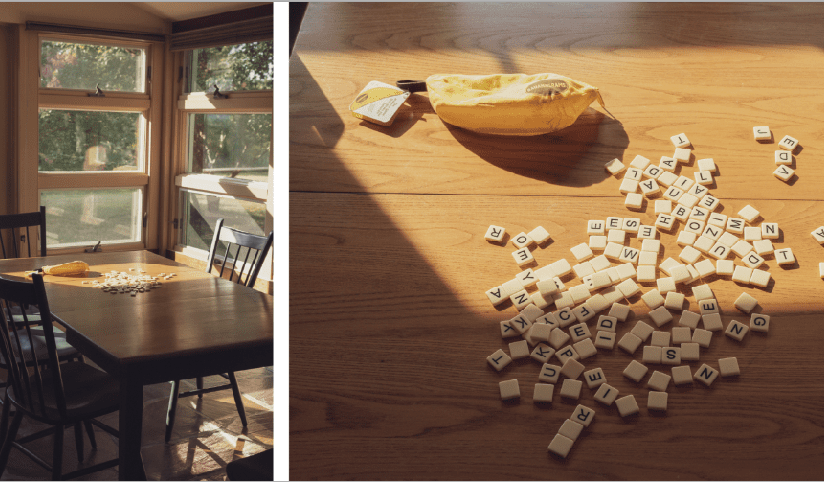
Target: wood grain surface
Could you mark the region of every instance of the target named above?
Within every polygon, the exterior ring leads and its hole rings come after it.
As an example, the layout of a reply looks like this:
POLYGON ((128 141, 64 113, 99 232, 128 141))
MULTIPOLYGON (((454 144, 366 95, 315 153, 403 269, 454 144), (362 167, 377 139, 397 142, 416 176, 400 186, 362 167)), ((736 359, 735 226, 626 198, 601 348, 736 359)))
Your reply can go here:
MULTIPOLYGON (((824 250, 809 234, 824 223, 822 151, 824 8, 821 4, 512 4, 310 4, 290 62, 290 416, 290 478, 302 480, 568 480, 599 479, 666 480, 820 480, 824 463, 824 387, 818 371, 824 361, 823 284, 818 271, 824 250), (633 357, 617 349, 583 361, 587 369, 601 367, 610 385, 637 398, 641 413, 628 419, 595 401, 585 385, 580 401, 568 402, 555 393, 552 403, 541 407, 531 401, 541 364, 531 359, 516 360, 499 374, 484 359, 516 339, 501 340, 498 323, 518 313, 509 301, 494 308, 483 293, 520 273, 510 253, 516 248, 488 243, 482 238, 489 224, 503 226, 511 236, 543 225, 552 240, 532 250, 539 267, 563 258, 575 264, 569 248, 587 240, 586 220, 634 216, 651 225, 655 218, 650 202, 639 212, 625 209, 618 179, 604 171, 604 162, 616 157, 628 164, 638 153, 655 161, 675 151, 669 137, 684 132, 692 141, 694 158, 679 170, 689 175, 698 169, 694 160, 712 156, 721 170, 710 192, 721 200, 720 212, 732 216, 749 203, 782 230, 775 247, 791 247, 798 262, 782 268, 768 255, 765 267, 774 279, 767 288, 744 286, 716 274, 706 279, 720 303, 724 324, 750 319, 732 305, 743 291, 760 302, 755 311, 771 315, 770 333, 748 333, 740 343, 718 332, 692 369, 735 355, 742 376, 715 380, 712 386, 669 386, 668 412, 662 415, 646 410, 647 378, 636 384, 620 374, 633 357), (599 87, 610 113, 592 107, 572 126, 554 134, 521 138, 485 136, 444 124, 432 110, 425 93, 412 95, 392 127, 378 127, 351 117, 347 106, 370 80, 424 79, 434 73, 484 74, 490 73, 559 73, 599 87), (579 402, 596 410, 595 420, 576 442, 567 460, 549 454, 546 446, 579 402), (787 133, 800 141, 795 156, 796 179, 787 184, 773 177, 776 143, 787 133), (521 400, 501 402, 497 382, 518 378, 521 400), (754 125, 769 125, 775 140, 761 144, 751 138, 754 125)), ((618 327, 618 339, 649 311, 637 295, 628 299, 634 314, 618 327)), ((660 233, 664 259, 678 256, 677 225, 672 234, 660 233)), ((696 311, 692 285, 678 287, 696 311)), ((562 278, 568 287, 582 283, 572 274, 562 278)), ((649 369, 669 373, 669 366, 651 365, 649 369)), ((644 293, 656 285, 640 282, 644 293)), ((634 235, 626 244, 641 247, 634 235)))

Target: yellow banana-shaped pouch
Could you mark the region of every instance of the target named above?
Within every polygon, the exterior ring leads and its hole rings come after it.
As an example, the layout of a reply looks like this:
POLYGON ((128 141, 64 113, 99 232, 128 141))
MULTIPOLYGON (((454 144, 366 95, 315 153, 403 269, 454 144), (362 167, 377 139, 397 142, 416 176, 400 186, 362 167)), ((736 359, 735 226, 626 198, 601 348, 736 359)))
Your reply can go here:
POLYGON ((60 276, 68 276, 66 277, 76 276, 84 273, 89 270, 89 266, 86 262, 79 261, 72 262, 55 265, 43 266, 38 270, 32 271, 28 271, 25 273, 29 274, 37 272, 41 272, 47 275, 60 276))
POLYGON ((490 134, 528 136, 550 133, 572 125, 578 117, 596 99, 604 108, 604 103, 597 88, 561 75, 543 73, 534 75, 518 74, 471 75, 432 75, 425 81, 430 101, 438 116, 447 123, 481 133, 490 134))

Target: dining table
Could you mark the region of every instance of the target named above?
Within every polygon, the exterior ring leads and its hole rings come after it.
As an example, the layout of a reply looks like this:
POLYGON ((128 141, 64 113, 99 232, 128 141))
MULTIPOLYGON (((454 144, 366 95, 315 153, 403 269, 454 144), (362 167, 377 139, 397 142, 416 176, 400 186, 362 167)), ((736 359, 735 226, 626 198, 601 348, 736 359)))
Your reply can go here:
POLYGON ((119 440, 119 480, 146 480, 141 455, 143 415, 143 386, 168 381, 201 377, 273 365, 273 299, 270 295, 171 260, 148 251, 112 251, 0 260, 0 276, 10 279, 27 279, 27 271, 81 260, 90 266, 85 273, 68 276, 43 275, 51 312, 59 329, 65 331, 67 341, 83 355, 120 382, 119 440), (120 290, 104 290, 101 285, 114 276, 122 273, 127 277, 147 276, 156 278, 160 285, 144 291, 120 290))
MULTIPOLYGON (((308 4, 289 62, 289 472, 291 480, 811 480, 824 474, 824 386, 819 372, 824 360, 824 230, 824 166, 824 3, 534 2, 321 2, 308 4), (602 234, 629 249, 624 259, 607 258, 609 269, 630 263, 630 279, 640 289, 617 300, 631 311, 625 321, 614 322, 614 335, 597 323, 612 305, 571 326, 552 325, 564 335, 575 325, 594 342, 601 332, 614 340, 580 361, 587 373, 598 368, 620 399, 632 396, 638 409, 627 412, 596 398, 598 388, 572 369, 555 381, 541 376, 546 363, 561 366, 559 358, 532 357, 539 341, 508 331, 527 306, 556 316, 576 292, 575 303, 614 289, 594 289, 593 258, 602 261, 602 234), (495 121, 496 104, 470 102, 506 88, 518 74, 564 80, 551 95, 509 88, 509 103, 521 100, 524 112, 562 103, 576 81, 596 89, 600 97, 574 113, 572 124, 533 135, 507 135, 476 128, 495 121), (691 186, 701 175, 720 228, 754 253, 760 240, 754 271, 744 262, 746 253, 728 255, 725 263, 692 246, 710 223, 705 217, 695 238, 684 234, 688 217, 656 226, 681 197, 662 184, 644 193, 626 179, 654 180, 648 166, 669 166, 691 186), (388 83, 387 96, 401 79, 421 82, 402 97, 391 123, 375 123, 352 114, 370 82, 388 83), (697 359, 680 361, 693 379, 670 381, 672 366, 654 361, 655 346, 678 347, 706 335, 712 337, 697 359), (595 413, 563 457, 548 448, 580 404, 595 413), (463 125, 441 105, 444 78, 451 79, 464 104, 463 125), (615 346, 641 323, 658 333, 633 352, 615 346), (519 278, 529 298, 495 300, 496 289, 519 278), (633 250, 652 252, 653 280, 640 281, 633 250), (538 270, 554 264, 555 286, 528 284, 538 270), (532 261, 522 264, 515 241, 531 231, 540 240, 525 246, 532 261), (722 329, 714 329, 699 302, 714 299, 722 329), (652 291, 684 303, 650 315, 656 305, 652 291), (589 221, 619 221, 614 233, 591 233, 589 221), (638 382, 623 374, 634 360, 649 370, 638 382), (631 229, 633 223, 653 227, 649 244, 631 229), (687 268, 677 283, 661 266, 687 268), (742 297, 755 299, 755 308, 737 303, 742 297), (514 399, 500 388, 517 387, 514 399), (500 353, 512 361, 499 369, 500 353), (486 239, 503 228, 503 239, 486 239), (493 82, 472 80, 500 74, 493 82)), ((548 126, 564 105, 545 113, 548 126)))

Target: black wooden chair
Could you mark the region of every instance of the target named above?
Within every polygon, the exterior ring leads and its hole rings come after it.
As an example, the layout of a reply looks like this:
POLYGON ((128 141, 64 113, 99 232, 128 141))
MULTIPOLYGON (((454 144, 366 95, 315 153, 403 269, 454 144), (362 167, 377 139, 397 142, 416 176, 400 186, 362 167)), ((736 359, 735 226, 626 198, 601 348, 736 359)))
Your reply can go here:
MULTIPOLYGON (((43 257, 47 256, 46 245, 46 207, 41 205, 39 211, 8 215, 0 215, 0 252, 4 255, 1 259, 19 258, 26 253, 27 257, 32 257, 32 245, 35 249, 34 257, 43 257), (25 251, 19 246, 25 242, 25 251)), ((56 333, 58 355, 62 360, 71 359, 77 359, 82 361, 82 355, 65 342, 65 333, 56 333)), ((29 307, 11 306, 9 315, 20 316, 24 308, 30 322, 39 322, 39 314, 36 307, 29 307)), ((35 328, 36 342, 42 342, 42 334, 35 328)), ((0 357, 0 368, 5 368, 5 360, 0 357)), ((4 383, 0 382, 0 388, 5 387, 4 383)))
MULTIPOLYGON (((42 275, 35 272, 31 283, 0 278, 0 301, 3 305, 36 306, 39 310, 40 319, 38 323, 45 344, 26 343, 34 338, 34 325, 24 311, 19 316, 9 315, 10 309, 0 310, 0 350, 8 366, 8 379, 2 413, 2 423, 7 425, 11 404, 15 409, 15 414, 4 437, 0 457, 0 477, 5 470, 11 449, 16 448, 39 465, 51 471, 52 480, 70 479, 118 465, 119 460, 115 459, 62 475, 63 435, 65 426, 74 426, 79 457, 82 461, 82 437, 81 424, 93 424, 118 437, 118 431, 93 419, 119 410, 119 382, 101 370, 79 361, 60 363, 54 329, 42 275), (22 445, 53 432, 54 442, 52 464, 46 462, 22 445), (52 427, 16 440, 16 435, 24 415, 52 427)), ((92 438, 92 447, 97 446, 92 438)))
MULTIPOLYGON (((27 253, 27 257, 32 257, 32 245, 35 249, 33 256, 46 257, 46 219, 45 206, 40 206, 40 210, 35 212, 7 215, 0 215, 0 251, 3 259, 20 258, 27 253), (23 251, 21 244, 25 244, 25 251, 23 251)), ((31 308, 27 310, 29 315, 37 315, 31 308)), ((14 308, 19 315, 19 307, 14 308)))
MULTIPOLYGON (((8 215, 0 215, 0 251, 4 259, 26 257, 43 257, 47 256, 46 245, 46 207, 41 205, 39 211, 8 215)), ((21 306, 10 304, 4 304, 0 309, 5 309, 7 319, 20 319, 24 311, 31 326, 40 324, 40 315, 36 306, 21 306)), ((82 355, 73 347, 66 342, 65 334, 59 331, 54 334, 58 358, 62 361, 83 361, 82 355)), ((46 346, 42 327, 31 327, 32 338, 18 326, 24 350, 30 344, 30 340, 34 340, 35 350, 44 358, 46 346)), ((97 447, 91 423, 86 426, 92 446, 97 447)), ((0 369, 8 370, 8 365, 4 356, 0 355, 0 369)), ((0 440, 4 435, 7 427, 5 423, 0 422, 0 440)), ((78 444, 78 457, 82 460, 82 450, 78 444)), ((5 387, 8 383, 4 381, 0 383, 0 388, 5 387)), ((31 360, 27 359, 25 363, 30 364, 31 360)), ((83 443, 81 438, 78 443, 83 443)))
POLYGON ((39 255, 35 244, 35 256, 46 256, 46 219, 45 206, 40 206, 40 210, 36 212, 7 215, 0 216, 0 250, 2 251, 3 259, 16 258, 21 258, 20 242, 24 242, 26 245, 28 257, 32 257, 32 246, 38 238, 38 235, 32 238, 32 234, 29 228, 39 227, 39 255), (22 233, 25 228, 25 234, 22 233), (10 238, 7 234, 11 234, 10 238))
MULTIPOLYGON (((222 242, 226 243, 226 250, 223 256, 223 261, 220 267, 219 276, 223 277, 227 264, 231 260, 228 273, 230 282, 234 279, 235 271, 238 272, 236 282, 249 287, 253 287, 265 259, 273 242, 273 231, 266 236, 255 235, 231 228, 223 226, 224 218, 217 219, 207 261, 206 272, 211 273, 218 246, 222 242), (246 271, 245 281, 242 279, 246 271)), ((247 426, 247 422, 240 392, 233 372, 220 375, 229 381, 228 384, 207 388, 203 388, 203 378, 196 378, 196 390, 179 393, 180 380, 173 380, 168 407, 166 421, 165 441, 168 442, 171 438, 178 399, 196 395, 200 398, 206 393, 232 388, 235 403, 243 426, 247 426)))

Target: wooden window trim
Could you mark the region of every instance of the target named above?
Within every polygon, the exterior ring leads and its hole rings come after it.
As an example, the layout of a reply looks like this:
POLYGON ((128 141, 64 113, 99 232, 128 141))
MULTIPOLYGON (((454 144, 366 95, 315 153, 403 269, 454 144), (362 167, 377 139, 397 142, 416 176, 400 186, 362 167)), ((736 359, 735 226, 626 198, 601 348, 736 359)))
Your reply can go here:
POLYGON ((45 92, 42 88, 38 96, 40 108, 90 110, 134 112, 148 112, 151 107, 151 100, 148 95, 132 96, 112 93, 102 97, 89 97, 85 91, 73 91, 57 93, 50 90, 45 92))
POLYGON ((139 171, 107 171, 103 172, 70 172, 66 173, 48 172, 38 172, 38 189, 87 189, 98 188, 102 186, 114 188, 135 187, 146 187, 149 183, 149 175, 139 171))

